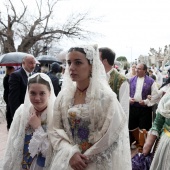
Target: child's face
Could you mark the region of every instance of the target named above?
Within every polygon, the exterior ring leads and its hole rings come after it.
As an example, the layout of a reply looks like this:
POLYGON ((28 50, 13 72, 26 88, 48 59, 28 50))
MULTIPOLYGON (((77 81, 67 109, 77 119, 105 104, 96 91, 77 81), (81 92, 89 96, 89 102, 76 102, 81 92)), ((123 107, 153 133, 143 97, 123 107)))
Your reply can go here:
POLYGON ((50 92, 46 85, 37 83, 32 83, 34 84, 30 84, 29 87, 29 94, 30 100, 33 105, 37 110, 41 110, 47 106, 48 101, 50 94, 50 92))

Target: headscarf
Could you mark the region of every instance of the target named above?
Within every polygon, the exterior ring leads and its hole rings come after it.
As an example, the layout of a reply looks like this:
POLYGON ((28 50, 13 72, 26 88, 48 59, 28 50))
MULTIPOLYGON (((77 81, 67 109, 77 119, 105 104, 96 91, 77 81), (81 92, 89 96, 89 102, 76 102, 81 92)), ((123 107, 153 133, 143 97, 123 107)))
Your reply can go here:
MULTIPOLYGON (((47 122, 50 122, 52 117, 52 112, 54 103, 56 96, 55 98, 54 90, 50 77, 44 73, 38 73, 34 74, 28 78, 28 83, 30 79, 34 78, 39 75, 40 77, 49 83, 51 91, 50 92, 50 96, 48 100, 48 104, 47 111, 48 115, 47 116, 47 122)), ((29 97, 28 86, 27 88, 24 102, 24 110, 26 110, 26 115, 25 113, 26 118, 25 121, 26 123, 29 116, 30 112, 29 114, 29 109, 27 108, 30 108, 32 104, 31 103, 29 97)))
MULTIPOLYGON (((21 162, 23 158, 23 151, 25 135, 25 128, 28 122, 28 120, 30 113, 30 108, 32 104, 31 104, 29 96, 28 87, 27 88, 24 102, 16 111, 9 131, 7 144, 6 149, 7 147, 3 162, 4 165, 3 166, 4 170, 13 170, 20 169, 21 165, 21 162)), ((51 79, 46 74, 42 73, 36 73, 29 77, 28 81, 29 83, 29 80, 39 75, 45 80, 49 83, 51 91, 51 92, 50 96, 48 100, 47 115, 47 134, 50 125, 49 122, 52 121, 52 117, 53 107, 55 99, 55 96, 53 86, 51 82, 51 79)), ((50 150, 48 155, 46 158, 46 165, 49 166, 52 154, 52 151, 50 150)))

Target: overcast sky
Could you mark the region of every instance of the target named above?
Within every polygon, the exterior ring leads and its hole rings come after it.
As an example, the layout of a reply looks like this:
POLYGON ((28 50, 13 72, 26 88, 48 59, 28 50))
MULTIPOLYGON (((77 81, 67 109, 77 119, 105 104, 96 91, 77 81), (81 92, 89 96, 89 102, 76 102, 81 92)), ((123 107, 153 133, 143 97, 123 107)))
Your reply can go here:
MULTIPOLYGON (((80 11, 89 10, 91 11, 91 15, 95 17, 99 16, 103 16, 102 21, 96 24, 88 25, 88 29, 92 31, 100 34, 100 36, 94 36, 91 41, 85 42, 74 41, 69 42, 65 40, 61 41, 61 45, 65 47, 70 46, 74 43, 75 44, 80 43, 89 44, 97 43, 99 47, 105 46, 109 47, 115 51, 117 56, 126 56, 129 61, 134 60, 140 56, 138 55, 148 55, 149 49, 154 48, 158 51, 159 47, 161 47, 163 52, 165 45, 170 45, 170 0, 65 0, 58 2, 57 10, 53 11, 59 16, 60 20, 64 20, 66 15, 73 11, 80 11)), ((24 0, 29 4, 34 11, 32 0, 24 0)), ((17 2, 20 0, 12 0, 17 2)), ((1 0, 1 2, 6 0, 1 0)))
POLYGON ((81 9, 82 6, 87 6, 89 8, 93 9, 94 16, 101 15, 99 16, 104 16, 102 23, 97 24, 96 26, 92 26, 92 30, 95 30, 104 36, 96 38, 96 41, 92 41, 92 43, 96 43, 100 46, 106 46, 112 48, 116 52, 117 56, 126 56, 130 60, 135 60, 140 55, 148 55, 149 49, 154 47, 158 51, 159 47, 161 47, 163 52, 165 46, 170 44, 170 0, 94 0, 91 2, 92 0, 78 0, 72 1, 72 5, 77 7, 77 9, 81 9), (84 2, 84 4, 81 3, 84 2))

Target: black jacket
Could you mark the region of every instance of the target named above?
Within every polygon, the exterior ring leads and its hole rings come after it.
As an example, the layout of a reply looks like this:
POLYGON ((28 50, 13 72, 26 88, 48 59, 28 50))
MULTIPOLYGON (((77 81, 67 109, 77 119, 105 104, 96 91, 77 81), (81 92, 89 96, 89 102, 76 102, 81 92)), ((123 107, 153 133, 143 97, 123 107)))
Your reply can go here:
POLYGON ((51 72, 47 73, 47 74, 50 78, 52 82, 54 90, 54 91, 56 98, 59 92, 60 92, 61 88, 59 84, 59 80, 56 76, 56 75, 51 72))
POLYGON ((19 106, 23 103, 24 103, 24 99, 25 97, 26 91, 28 80, 27 74, 26 73, 24 69, 22 68, 20 68, 20 69, 12 73, 9 78, 9 93, 8 98, 11 114, 13 118, 15 112, 19 106))
POLYGON ((3 80, 3 85, 4 89, 3 98, 6 104, 8 104, 8 100, 9 88, 9 82, 8 84, 9 79, 9 75, 5 75, 4 79, 3 80))

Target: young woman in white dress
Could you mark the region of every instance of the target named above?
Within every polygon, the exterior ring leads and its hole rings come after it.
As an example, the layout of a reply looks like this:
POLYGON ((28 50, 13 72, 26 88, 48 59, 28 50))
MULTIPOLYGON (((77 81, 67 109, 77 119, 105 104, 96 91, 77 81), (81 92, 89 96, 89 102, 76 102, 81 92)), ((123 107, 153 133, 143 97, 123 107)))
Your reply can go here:
POLYGON ((112 169, 121 170, 131 170, 131 160, 127 121, 126 115, 117 99, 115 94, 108 85, 104 68, 99 58, 99 54, 97 46, 79 46, 77 47, 73 47, 68 51, 66 71, 65 71, 62 89, 56 100, 54 108, 53 127, 50 137, 55 154, 50 170, 76 170, 114 170, 112 169))

